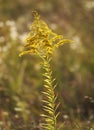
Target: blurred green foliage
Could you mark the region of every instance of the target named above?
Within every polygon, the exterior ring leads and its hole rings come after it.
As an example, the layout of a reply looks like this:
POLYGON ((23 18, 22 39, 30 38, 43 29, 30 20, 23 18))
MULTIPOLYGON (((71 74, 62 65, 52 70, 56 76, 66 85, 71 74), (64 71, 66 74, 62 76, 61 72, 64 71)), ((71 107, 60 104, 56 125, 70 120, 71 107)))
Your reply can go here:
POLYGON ((61 103, 59 110, 62 112, 58 120, 58 125, 61 126, 63 121, 70 125, 65 125, 65 127, 70 126, 65 130, 74 128, 73 122, 78 122, 77 126, 82 126, 77 128, 75 124, 76 129, 90 129, 90 127, 94 127, 94 65, 94 25, 94 1, 90 0, 70 0, 46 0, 48 1, 40 0, 0 0, 0 124, 2 128, 7 126, 6 130, 11 126, 15 129, 39 129, 41 120, 39 116, 42 110, 41 105, 41 101, 42 97, 41 90, 43 89, 43 85, 41 71, 43 71, 40 66, 40 61, 37 57, 33 56, 26 56, 26 58, 19 58, 18 55, 22 48, 21 48, 24 43, 24 38, 27 34, 29 25, 33 22, 32 13, 34 9, 38 10, 41 16, 56 33, 62 34, 66 37, 70 39, 74 40, 74 44, 69 45, 65 45, 59 49, 54 53, 53 58, 52 68, 55 76, 57 76, 58 85, 57 90, 59 94, 58 97, 61 103))

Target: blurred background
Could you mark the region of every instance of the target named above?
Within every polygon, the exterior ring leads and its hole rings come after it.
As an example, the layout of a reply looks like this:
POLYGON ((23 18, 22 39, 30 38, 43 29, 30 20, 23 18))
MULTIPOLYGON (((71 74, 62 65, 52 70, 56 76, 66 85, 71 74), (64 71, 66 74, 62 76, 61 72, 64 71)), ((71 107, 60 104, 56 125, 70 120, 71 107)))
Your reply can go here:
POLYGON ((41 17, 48 25, 53 31, 64 36, 64 38, 74 40, 74 44, 66 44, 62 46, 55 52, 53 56, 52 67, 54 78, 55 76, 57 80, 57 84, 56 93, 58 93, 58 101, 60 102, 60 106, 58 110, 61 112, 59 117, 57 126, 60 130, 64 129, 69 130, 77 129, 84 130, 93 130, 94 126, 94 0, 33 0, 0 0, 0 130, 40 130, 40 127, 42 120, 39 115, 42 113, 42 101, 41 103, 42 96, 41 92, 43 89, 42 70, 40 64, 40 58, 33 56, 24 56, 19 59, 19 53, 22 49, 24 44, 24 40, 27 35, 29 31, 29 27, 32 23, 33 20, 32 11, 36 10, 40 13, 41 17), (63 122, 66 124, 63 127, 63 122))

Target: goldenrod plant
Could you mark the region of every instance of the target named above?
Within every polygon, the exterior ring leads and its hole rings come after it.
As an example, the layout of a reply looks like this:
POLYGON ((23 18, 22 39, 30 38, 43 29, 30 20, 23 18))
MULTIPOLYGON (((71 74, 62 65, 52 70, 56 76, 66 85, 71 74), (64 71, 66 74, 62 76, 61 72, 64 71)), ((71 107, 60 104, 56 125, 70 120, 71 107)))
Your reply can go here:
POLYGON ((42 128, 45 130, 56 130, 56 120, 59 113, 56 113, 57 107, 58 109, 58 104, 56 104, 56 101, 57 97, 54 90, 55 90, 56 85, 54 85, 54 79, 52 75, 52 70, 50 64, 50 63, 52 59, 52 55, 55 49, 64 44, 64 43, 68 43, 72 42, 72 41, 65 39, 64 39, 62 35, 58 35, 51 30, 43 20, 41 20, 39 14, 35 11, 33 12, 34 16, 34 21, 30 27, 30 32, 27 37, 26 39, 26 43, 24 47, 24 50, 18 55, 21 56, 27 54, 32 54, 36 55, 40 57, 42 61, 42 66, 45 71, 43 75, 44 75, 44 86, 43 97, 44 95, 43 102, 44 106, 43 104, 44 113, 41 115, 44 117, 45 121, 45 123, 43 123, 42 128))

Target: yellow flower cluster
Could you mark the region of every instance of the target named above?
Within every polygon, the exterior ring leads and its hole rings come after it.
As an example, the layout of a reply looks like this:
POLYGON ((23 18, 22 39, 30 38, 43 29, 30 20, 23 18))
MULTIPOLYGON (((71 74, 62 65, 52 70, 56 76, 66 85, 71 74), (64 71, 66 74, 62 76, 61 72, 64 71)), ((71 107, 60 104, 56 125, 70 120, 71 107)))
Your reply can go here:
POLYGON ((47 24, 42 20, 41 21, 40 17, 36 11, 32 12, 34 13, 34 21, 30 27, 30 32, 27 37, 26 39, 26 43, 24 47, 26 47, 23 49, 25 50, 21 52, 19 56, 21 56, 25 54, 35 54, 41 56, 39 57, 44 57, 52 54, 54 49, 65 43, 68 43, 72 41, 65 39, 64 40, 62 35, 58 35, 52 31, 52 30, 48 28, 47 24))

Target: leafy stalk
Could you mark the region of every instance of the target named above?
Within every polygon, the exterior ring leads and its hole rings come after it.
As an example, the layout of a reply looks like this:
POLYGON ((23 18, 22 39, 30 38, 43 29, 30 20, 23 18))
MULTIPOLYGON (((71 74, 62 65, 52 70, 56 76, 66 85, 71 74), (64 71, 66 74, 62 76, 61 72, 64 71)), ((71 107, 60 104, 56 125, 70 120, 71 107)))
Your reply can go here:
POLYGON ((54 80, 52 76, 52 73, 50 64, 50 60, 51 60, 49 56, 47 58, 46 56, 43 60, 43 68, 45 71, 43 75, 44 77, 44 90, 43 95, 45 98, 43 100, 44 105, 43 108, 45 112, 45 114, 41 115, 45 118, 45 122, 46 122, 43 126, 44 129, 49 130, 56 130, 56 117, 57 119, 56 110, 57 106, 55 104, 57 96, 55 95, 54 88, 55 90, 54 80))

